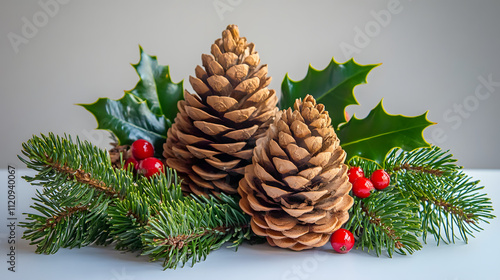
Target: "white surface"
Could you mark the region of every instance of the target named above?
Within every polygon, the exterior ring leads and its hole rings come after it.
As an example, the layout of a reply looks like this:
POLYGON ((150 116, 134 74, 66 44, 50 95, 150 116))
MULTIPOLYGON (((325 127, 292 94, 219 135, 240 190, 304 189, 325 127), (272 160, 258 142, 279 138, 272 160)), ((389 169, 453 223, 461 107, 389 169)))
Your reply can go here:
POLYGON ((1 0, 0 5, 0 87, 0 128, 2 132, 1 167, 15 160, 21 144, 34 134, 52 132, 59 134, 68 133, 104 147, 108 145, 107 133, 93 131, 97 124, 89 112, 73 104, 95 102, 99 97, 120 98, 125 90, 131 90, 139 79, 130 64, 139 61, 139 43, 148 54, 158 56, 159 63, 169 65, 173 81, 185 80, 186 89, 190 89, 188 78, 201 61, 201 54, 210 52, 210 46, 228 24, 237 24, 243 36, 255 43, 262 62, 269 65, 269 76, 274 77, 269 89, 280 91, 280 85, 287 71, 294 81, 304 78, 309 63, 322 70, 334 56, 338 62, 344 62, 352 56, 361 64, 383 63, 368 75, 368 84, 355 88, 356 97, 361 106, 348 106, 348 112, 362 118, 383 98, 388 113, 415 116, 429 110, 429 120, 439 123, 425 130, 426 139, 444 149, 450 149, 465 168, 500 168, 500 161, 490 154, 500 154, 500 131, 497 122, 500 117, 500 67, 500 0, 364 0, 318 0, 314 1, 268 0, 59 0, 1 0), (28 42, 19 46, 17 54, 7 34, 22 35, 23 27, 36 16, 43 20, 44 10, 39 3, 60 3, 59 10, 29 38, 28 42), (480 91, 485 97, 479 100, 474 95, 477 87, 482 85, 478 77, 490 77, 495 83, 488 92, 483 86, 480 91), (343 44, 359 48, 359 52, 347 56, 342 49, 343 44), (391 2, 398 7, 388 20, 375 20, 388 13, 391 2))
MULTIPOLYGON (((138 257, 131 253, 124 253, 114 250, 110 247, 97 247, 93 246, 79 249, 62 249, 54 255, 39 255, 34 253, 35 247, 20 239, 22 233, 19 227, 17 231, 16 250, 17 260, 16 273, 7 272, 6 255, 6 226, 1 226, 1 252, 0 279, 91 279, 95 280, 170 279, 296 279, 445 279, 453 280, 464 279, 500 279, 498 264, 500 222, 495 218, 491 224, 483 224, 485 230, 476 234, 476 238, 471 238, 467 245, 462 242, 450 245, 435 246, 434 242, 429 242, 423 249, 409 256, 396 255, 391 259, 385 256, 377 257, 362 251, 354 250, 344 255, 334 253, 328 244, 319 249, 300 252, 295 252, 271 247, 267 245, 242 245, 237 252, 229 249, 221 249, 210 254, 206 261, 197 264, 192 268, 188 267, 163 271, 160 262, 148 262, 148 257, 138 257)), ((498 216, 500 193, 498 186, 500 179, 500 170, 467 170, 468 174, 481 181, 486 186, 484 190, 492 200, 496 215, 498 216)), ((23 218, 21 213, 29 211, 30 199, 36 189, 19 178, 27 171, 18 170, 17 197, 18 201, 17 214, 18 220, 23 218)), ((2 200, 0 202, 2 225, 6 224, 6 171, 1 169, 2 200)))

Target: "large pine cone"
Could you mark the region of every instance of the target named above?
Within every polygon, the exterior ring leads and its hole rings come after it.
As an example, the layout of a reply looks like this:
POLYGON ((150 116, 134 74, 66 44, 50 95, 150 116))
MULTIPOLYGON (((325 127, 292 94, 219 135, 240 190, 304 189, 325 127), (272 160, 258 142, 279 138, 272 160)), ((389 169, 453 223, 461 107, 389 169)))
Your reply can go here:
POLYGON ((348 211, 354 201, 348 194, 351 188, 347 174, 347 167, 344 163, 346 153, 339 145, 339 140, 331 125, 331 119, 322 104, 317 104, 313 97, 309 95, 302 102, 299 98, 294 105, 294 112, 290 109, 279 112, 274 123, 270 126, 267 136, 258 140, 253 157, 253 164, 246 167, 244 179, 240 181, 238 192, 242 197, 239 204, 242 209, 251 216, 251 226, 254 233, 261 236, 265 236, 271 245, 296 250, 300 250, 323 246, 329 239, 330 235, 348 220, 348 211))
POLYGON ((243 177, 245 167, 251 163, 252 154, 258 138, 264 136, 277 111, 277 97, 274 91, 267 88, 271 80, 267 75, 267 65, 259 66, 260 60, 253 43, 247 43, 245 36, 240 38, 237 26, 231 24, 222 33, 222 38, 216 40, 211 47, 211 54, 202 54, 202 65, 195 68, 196 77, 190 77, 190 82, 197 95, 185 91, 183 100, 178 102, 179 112, 175 118, 175 122, 168 132, 163 154, 169 167, 176 169, 183 181, 182 188, 186 192, 204 195, 211 193, 216 195, 220 193, 236 194, 239 180, 243 177))

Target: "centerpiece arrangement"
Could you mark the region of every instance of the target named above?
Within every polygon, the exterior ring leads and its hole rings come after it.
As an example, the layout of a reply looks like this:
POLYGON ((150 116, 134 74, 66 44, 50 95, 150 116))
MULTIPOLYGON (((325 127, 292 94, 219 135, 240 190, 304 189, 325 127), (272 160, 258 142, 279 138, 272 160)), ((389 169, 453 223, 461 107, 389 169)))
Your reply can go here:
POLYGON ((189 79, 194 92, 184 91, 183 82, 176 83, 171 80, 169 67, 158 64, 156 57, 148 55, 140 48, 140 63, 133 65, 141 80, 119 100, 102 98, 91 104, 80 104, 97 118, 98 128, 111 131, 115 146, 108 151, 67 135, 57 136, 52 134, 35 136, 23 144, 21 159, 37 175, 24 177, 27 181, 39 186, 32 207, 35 212, 27 215, 24 237, 36 246, 36 252, 51 254, 63 248, 113 244, 117 250, 135 251, 162 261, 164 268, 175 268, 188 262, 194 264, 225 244, 236 247, 244 242, 266 242, 270 245, 297 251, 323 246, 330 241, 336 252, 347 253, 353 246, 379 255, 408 254, 420 250, 430 234, 438 242, 465 241, 493 217, 491 200, 479 191, 484 188, 462 171, 450 153, 427 143, 423 137, 423 129, 432 124, 424 114, 414 117, 387 114, 381 101, 364 119, 348 118, 345 112, 347 106, 358 104, 353 93, 354 86, 365 83, 367 74, 378 65, 360 65, 352 60, 340 64, 333 60, 323 71, 309 67, 304 80, 294 81, 286 75, 282 83, 280 96, 269 87, 268 66, 261 63, 255 45, 240 35, 237 26, 230 24, 210 47, 210 54, 202 54, 202 64, 189 79))

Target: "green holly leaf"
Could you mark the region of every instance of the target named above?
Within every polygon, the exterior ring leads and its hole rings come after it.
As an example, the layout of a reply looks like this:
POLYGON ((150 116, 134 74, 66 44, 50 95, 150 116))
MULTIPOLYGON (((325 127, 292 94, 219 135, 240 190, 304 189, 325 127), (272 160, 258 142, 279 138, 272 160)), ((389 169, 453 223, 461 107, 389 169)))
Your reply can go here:
POLYGON ((337 128, 340 123, 346 122, 345 113, 345 108, 349 105, 357 105, 358 103, 353 93, 353 88, 357 85, 366 83, 366 77, 371 70, 381 64, 365 65, 358 64, 352 59, 342 64, 337 63, 333 58, 329 65, 324 70, 316 70, 310 64, 305 79, 298 81, 294 81, 290 79, 287 73, 282 83, 282 97, 280 101, 280 109, 292 108, 296 98, 303 98, 308 94, 312 95, 318 103, 324 104, 332 120, 333 127, 337 128))
POLYGON ((340 144, 347 153, 347 157, 346 161, 356 156, 374 161, 382 165, 387 153, 394 148, 398 147, 406 151, 410 151, 417 148, 430 147, 423 137, 423 130, 430 125, 435 124, 427 119, 427 112, 421 115, 414 117, 409 117, 401 115, 391 115, 386 112, 381 101, 364 119, 357 119, 354 115, 346 124, 341 126, 337 134, 340 140, 340 144))
POLYGON ((78 104, 86 109, 94 115, 98 123, 97 129, 102 129, 110 131, 115 134, 119 141, 119 145, 129 145, 138 139, 144 139, 152 143, 158 156, 161 154, 163 144, 166 140, 167 131, 168 127, 167 122, 164 116, 157 116, 147 106, 146 101, 138 99, 132 94, 126 93, 120 100, 112 100, 108 98, 100 98, 95 103, 89 104, 78 104))
POLYGON ((169 66, 159 65, 156 56, 151 56, 145 53, 140 46, 140 55, 141 57, 139 63, 131 65, 136 69, 140 79, 134 89, 127 92, 132 94, 138 98, 146 101, 147 105, 152 112, 157 115, 164 115, 172 123, 178 111, 177 106, 177 102, 183 98, 183 83, 182 79, 179 83, 172 82, 169 71, 169 66))

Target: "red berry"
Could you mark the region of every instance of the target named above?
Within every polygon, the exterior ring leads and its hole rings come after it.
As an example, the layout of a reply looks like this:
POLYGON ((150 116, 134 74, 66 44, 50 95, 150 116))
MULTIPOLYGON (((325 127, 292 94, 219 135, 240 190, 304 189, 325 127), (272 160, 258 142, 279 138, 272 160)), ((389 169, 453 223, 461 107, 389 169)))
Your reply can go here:
POLYGON ((164 171, 163 167, 164 167, 163 163, 159 159, 152 157, 148 157, 150 158, 143 159, 139 164, 138 173, 142 174, 146 177, 150 177, 159 172, 163 172, 164 171))
POLYGON ((356 179, 353 184, 352 189, 354 195, 360 198, 365 198, 369 196, 374 189, 372 182, 368 179, 364 177, 363 177, 356 179))
POLYGON ((364 177, 364 172, 362 168, 358 167, 351 167, 348 171, 349 182, 354 183, 354 182, 357 178, 364 177))
POLYGON ((131 146, 131 150, 132 154, 135 159, 140 160, 155 156, 154 155, 154 149, 151 143, 143 139, 139 139, 134 142, 131 146))
POLYGON ((331 245, 336 252, 341 253, 346 253, 350 251, 353 247, 355 242, 353 234, 349 231, 345 229, 341 228, 339 229, 333 233, 330 239, 331 245))
POLYGON ((373 185, 377 190, 381 190, 389 186, 390 182, 390 175, 384 170, 380 169, 374 171, 370 179, 372 181, 373 185))
POLYGON ((133 164, 133 169, 131 170, 137 170, 139 165, 138 161, 133 157, 129 157, 125 162, 123 168, 127 170, 130 164, 133 164))

